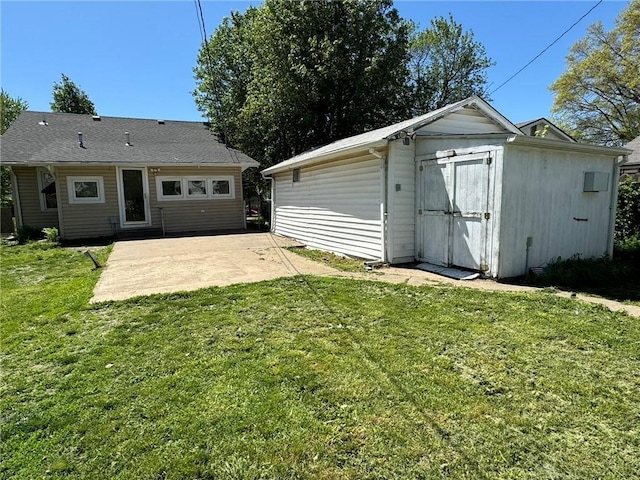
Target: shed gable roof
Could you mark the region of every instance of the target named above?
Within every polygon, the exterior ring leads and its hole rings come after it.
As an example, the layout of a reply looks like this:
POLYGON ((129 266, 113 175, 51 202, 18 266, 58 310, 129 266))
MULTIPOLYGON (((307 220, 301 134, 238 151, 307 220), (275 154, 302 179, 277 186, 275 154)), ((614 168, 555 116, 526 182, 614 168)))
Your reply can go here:
POLYGON ((268 175, 289 169, 300 165, 354 149, 375 146, 380 142, 385 143, 401 132, 412 133, 453 113, 466 108, 476 109, 489 119, 505 133, 511 133, 519 135, 524 135, 518 128, 480 97, 473 96, 466 99, 427 113, 423 115, 388 126, 343 139, 334 142, 316 149, 308 151, 284 161, 262 171, 263 174, 268 175))
POLYGON ((246 168, 260 165, 246 155, 219 142, 217 136, 213 135, 206 124, 201 122, 165 121, 84 115, 76 114, 24 111, 12 124, 2 138, 1 151, 3 163, 10 165, 67 164, 126 164, 165 165, 236 165, 246 168), (78 132, 82 133, 83 147, 78 146, 78 132), (129 135, 130 145, 126 145, 126 131, 129 135))

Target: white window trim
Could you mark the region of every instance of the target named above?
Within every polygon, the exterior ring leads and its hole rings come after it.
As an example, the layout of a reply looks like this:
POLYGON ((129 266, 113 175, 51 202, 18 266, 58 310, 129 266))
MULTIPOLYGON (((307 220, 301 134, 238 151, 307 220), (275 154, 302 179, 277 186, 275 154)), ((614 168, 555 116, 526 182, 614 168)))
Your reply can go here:
POLYGON ((233 176, 217 176, 215 177, 209 177, 208 180, 210 186, 210 190, 211 198, 216 199, 235 199, 235 184, 233 176), (212 183, 215 181, 227 181, 229 184, 229 194, 215 194, 213 191, 213 187, 212 183))
POLYGON ((172 201, 222 200, 235 199, 235 178, 233 175, 223 176, 176 176, 156 176, 156 192, 157 200, 161 202, 172 201), (162 192, 162 181, 180 181, 182 194, 179 196, 165 196, 162 192), (205 181, 206 187, 206 195, 190 195, 188 192, 188 181, 205 181), (213 194, 212 181, 225 181, 229 182, 229 194, 213 194))
POLYGON ((156 183, 157 197, 159 201, 168 201, 183 200, 185 197, 185 192, 184 183, 182 178, 177 176, 156 176, 156 183), (163 195, 162 183, 167 181, 180 182, 181 190, 181 195, 163 195))
MULTIPOLYGON (((57 179, 49 170, 45 168, 40 167, 36 169, 37 173, 37 181, 41 210, 44 211, 57 211, 57 207, 47 207, 46 202, 46 195, 42 191, 45 187, 42 176, 43 173, 48 173, 54 176, 54 184, 57 179)), ((57 190, 56 193, 57 196, 57 190)))
POLYGON ((72 204, 88 204, 105 203, 103 176, 69 176, 67 179, 67 184, 69 203, 72 204), (75 190, 74 183, 77 182, 93 182, 97 183, 98 197, 94 198, 79 198, 75 196, 75 190))

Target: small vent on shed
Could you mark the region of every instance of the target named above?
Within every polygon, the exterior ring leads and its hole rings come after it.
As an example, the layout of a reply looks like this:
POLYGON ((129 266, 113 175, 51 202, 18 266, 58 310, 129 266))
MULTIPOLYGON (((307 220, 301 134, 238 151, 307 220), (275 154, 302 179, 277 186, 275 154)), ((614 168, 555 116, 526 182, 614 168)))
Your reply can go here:
POLYGON ((98 115, 93 115, 92 117, 93 121, 101 121, 101 117, 98 115))
POLYGON ((157 123, 160 125, 164 125, 165 123, 165 121, 163 120, 157 120, 157 123))

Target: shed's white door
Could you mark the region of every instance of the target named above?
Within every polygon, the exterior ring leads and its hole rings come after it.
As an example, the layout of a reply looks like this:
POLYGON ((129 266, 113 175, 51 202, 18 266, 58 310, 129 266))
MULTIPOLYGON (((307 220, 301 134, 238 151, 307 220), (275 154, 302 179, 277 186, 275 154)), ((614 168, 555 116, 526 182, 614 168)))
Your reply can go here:
POLYGON ((418 217, 419 239, 419 260, 439 265, 455 266, 477 270, 488 270, 487 242, 491 217, 489 210, 489 185, 491 162, 490 152, 479 153, 422 161, 420 167, 419 204, 418 217))

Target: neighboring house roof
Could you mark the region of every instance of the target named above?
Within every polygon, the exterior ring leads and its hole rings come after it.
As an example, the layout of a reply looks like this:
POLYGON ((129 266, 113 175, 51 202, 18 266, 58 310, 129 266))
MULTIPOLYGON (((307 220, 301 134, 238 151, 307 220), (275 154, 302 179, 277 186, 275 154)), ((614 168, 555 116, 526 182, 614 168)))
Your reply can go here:
POLYGON ((515 124, 521 131, 527 135, 529 135, 528 131, 532 127, 540 124, 549 125, 549 128, 559 137, 568 141, 576 142, 576 140, 559 127, 544 117, 541 117, 536 119, 518 123, 515 124))
POLYGON ((524 135, 518 128, 490 105, 479 97, 473 96, 466 99, 433 111, 418 117, 337 141, 313 150, 308 151, 261 171, 265 176, 313 161, 319 160, 326 157, 356 149, 360 149, 368 146, 373 147, 386 145, 388 140, 401 132, 412 133, 424 126, 458 110, 468 107, 473 107, 480 110, 498 124, 503 127, 505 131, 519 135, 524 135))
POLYGON ((626 164, 627 166, 631 164, 640 164, 640 136, 636 137, 636 138, 625 145, 624 148, 631 150, 633 151, 628 157, 628 161, 626 164))
POLYGON ((245 168, 256 167, 260 164, 244 154, 221 143, 204 122, 170 121, 28 111, 24 111, 12 124, 2 137, 1 152, 3 164, 14 165, 81 164, 204 165, 237 165, 245 168), (83 147, 79 146, 79 132, 81 132, 83 147), (126 145, 128 132, 130 145, 126 145))

